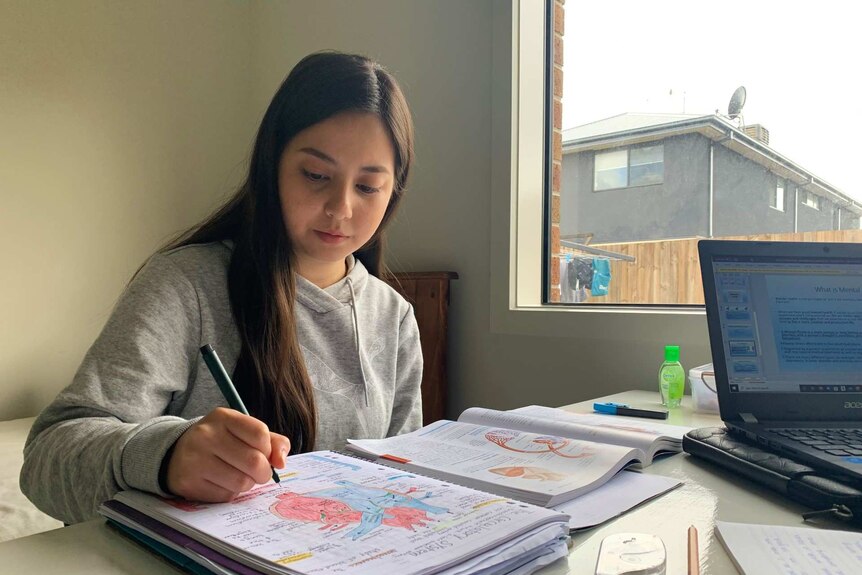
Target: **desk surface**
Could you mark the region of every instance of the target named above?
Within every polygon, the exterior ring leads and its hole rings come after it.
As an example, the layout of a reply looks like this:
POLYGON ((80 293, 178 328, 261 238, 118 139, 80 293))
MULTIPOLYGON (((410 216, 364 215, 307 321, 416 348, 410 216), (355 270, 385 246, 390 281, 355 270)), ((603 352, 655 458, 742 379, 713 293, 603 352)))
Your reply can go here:
MULTIPOLYGON (((686 536, 689 525, 695 525, 699 531, 701 571, 704 575, 720 575, 737 573, 725 551, 713 534, 714 520, 802 526, 801 514, 805 509, 749 482, 728 475, 716 473, 716 469, 685 454, 659 459, 644 472, 680 478, 683 482, 682 486, 599 527, 573 536, 574 546, 566 561, 559 561, 543 570, 541 575, 590 575, 594 573, 599 546, 603 538, 611 533, 630 532, 654 533, 663 538, 667 551, 667 575, 686 573, 686 536)), ((61 569, 66 575, 138 575, 175 574, 180 572, 157 556, 145 550, 108 527, 101 519, 10 541, 0 544, 0 572, 10 568, 19 573, 50 573, 61 569)), ((717 426, 721 423, 716 415, 695 413, 688 406, 691 398, 685 397, 685 406, 672 412, 668 423, 696 427, 717 426)), ((658 393, 632 391, 605 397, 598 400, 624 402, 637 407, 658 408, 658 393)), ((566 407, 575 412, 592 412, 592 400, 566 407)), ((845 524, 831 523, 835 528, 849 529, 845 524)))

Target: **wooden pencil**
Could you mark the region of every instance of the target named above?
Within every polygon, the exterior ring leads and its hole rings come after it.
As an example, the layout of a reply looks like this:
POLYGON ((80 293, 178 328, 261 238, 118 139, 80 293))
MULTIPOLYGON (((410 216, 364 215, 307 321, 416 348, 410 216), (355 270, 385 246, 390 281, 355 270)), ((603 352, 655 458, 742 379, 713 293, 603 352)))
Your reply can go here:
POLYGON ((699 575, 700 571, 699 566, 699 559, 698 538, 697 529, 693 525, 688 528, 688 575, 699 575))

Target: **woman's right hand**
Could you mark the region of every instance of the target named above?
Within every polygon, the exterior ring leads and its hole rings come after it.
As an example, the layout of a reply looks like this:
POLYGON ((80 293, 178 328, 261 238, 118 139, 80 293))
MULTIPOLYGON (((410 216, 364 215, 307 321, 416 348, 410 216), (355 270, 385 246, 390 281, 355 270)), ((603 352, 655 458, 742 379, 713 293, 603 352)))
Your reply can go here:
POLYGON ((211 502, 229 501, 239 494, 250 489, 256 484, 263 484, 271 479, 271 467, 284 468, 291 441, 287 437, 270 431, 262 421, 228 408, 218 407, 188 429, 177 441, 167 461, 166 486, 171 493, 189 500, 211 502))

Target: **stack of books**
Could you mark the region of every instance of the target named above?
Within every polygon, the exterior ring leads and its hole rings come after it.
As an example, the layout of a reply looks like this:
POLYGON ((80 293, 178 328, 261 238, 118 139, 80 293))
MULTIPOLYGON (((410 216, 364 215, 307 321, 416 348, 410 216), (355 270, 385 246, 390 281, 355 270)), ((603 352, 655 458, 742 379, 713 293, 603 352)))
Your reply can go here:
POLYGON ((290 456, 287 468, 278 471, 281 482, 257 486, 228 503, 199 503, 163 498, 136 491, 122 491, 101 506, 100 512, 127 535, 193 573, 238 575, 339 573, 361 575, 396 573, 403 575, 528 574, 566 554, 569 515, 339 453, 324 451, 290 456))

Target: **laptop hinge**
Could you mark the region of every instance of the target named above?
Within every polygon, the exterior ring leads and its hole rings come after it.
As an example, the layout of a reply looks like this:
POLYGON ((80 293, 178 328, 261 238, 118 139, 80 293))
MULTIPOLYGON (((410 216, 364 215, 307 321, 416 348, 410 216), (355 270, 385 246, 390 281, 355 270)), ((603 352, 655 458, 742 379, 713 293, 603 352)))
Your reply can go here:
POLYGON ((757 419, 753 414, 747 413, 740 413, 739 415, 743 422, 750 424, 756 424, 758 423, 757 419))

